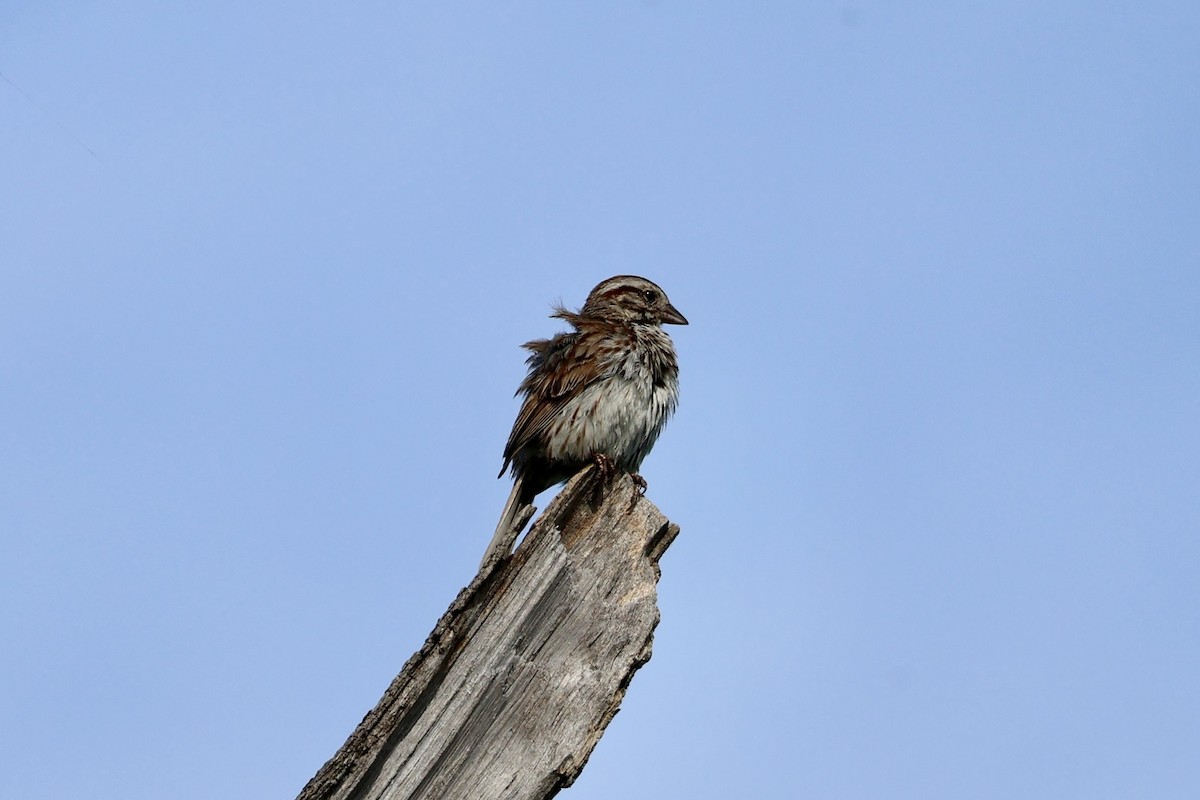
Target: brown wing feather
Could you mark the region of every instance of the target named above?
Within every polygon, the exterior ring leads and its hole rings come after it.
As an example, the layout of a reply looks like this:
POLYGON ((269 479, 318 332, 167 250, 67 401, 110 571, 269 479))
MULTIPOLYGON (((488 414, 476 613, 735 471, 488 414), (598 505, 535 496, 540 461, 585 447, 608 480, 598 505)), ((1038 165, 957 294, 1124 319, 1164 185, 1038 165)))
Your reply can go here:
POLYGON ((507 469, 517 453, 533 443, 541 435, 564 404, 602 376, 599 369, 601 360, 594 356, 598 337, 588 335, 587 330, 560 334, 549 340, 535 340, 523 345, 533 353, 527 360, 529 371, 517 392, 526 396, 512 430, 504 451, 504 463, 500 475, 507 469))

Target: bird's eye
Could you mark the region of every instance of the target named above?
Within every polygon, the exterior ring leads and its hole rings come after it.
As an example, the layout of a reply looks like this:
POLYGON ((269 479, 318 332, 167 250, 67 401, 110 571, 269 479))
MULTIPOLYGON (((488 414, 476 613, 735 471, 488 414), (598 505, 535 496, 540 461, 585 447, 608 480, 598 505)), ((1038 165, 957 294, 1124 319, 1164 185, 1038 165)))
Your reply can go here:
POLYGON ((652 289, 647 289, 643 291, 643 295, 647 302, 654 303, 658 298, 658 292, 652 289))

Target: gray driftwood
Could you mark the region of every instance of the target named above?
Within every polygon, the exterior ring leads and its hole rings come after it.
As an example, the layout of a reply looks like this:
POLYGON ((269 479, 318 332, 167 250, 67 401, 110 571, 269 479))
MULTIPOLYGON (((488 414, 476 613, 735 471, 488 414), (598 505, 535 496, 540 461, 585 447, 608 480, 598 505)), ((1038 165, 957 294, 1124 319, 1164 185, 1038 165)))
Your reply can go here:
POLYGON ((622 475, 600 493, 590 468, 568 482, 511 557, 492 560, 458 596, 425 642, 342 747, 302 790, 297 800, 396 800, 411 798, 479 800, 548 799, 575 780, 621 702, 634 673, 650 659, 652 636, 659 618, 656 602, 658 560, 680 530, 638 493, 631 479, 622 475))

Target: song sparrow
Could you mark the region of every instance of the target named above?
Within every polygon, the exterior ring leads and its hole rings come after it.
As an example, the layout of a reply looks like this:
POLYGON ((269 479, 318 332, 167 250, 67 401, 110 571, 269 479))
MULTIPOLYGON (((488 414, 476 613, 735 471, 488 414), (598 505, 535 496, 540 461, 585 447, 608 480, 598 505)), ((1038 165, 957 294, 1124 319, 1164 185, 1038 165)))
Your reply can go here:
POLYGON ((505 447, 501 477, 510 466, 515 482, 483 562, 487 563, 497 551, 506 556, 528 515, 534 496, 594 462, 606 477, 615 467, 630 473, 644 490, 646 482, 636 473, 677 404, 678 368, 675 350, 662 324, 689 324, 657 285, 641 277, 624 275, 606 279, 593 289, 579 312, 571 312, 559 305, 551 316, 566 320, 575 330, 526 343, 528 371, 516 394, 526 396, 505 447))

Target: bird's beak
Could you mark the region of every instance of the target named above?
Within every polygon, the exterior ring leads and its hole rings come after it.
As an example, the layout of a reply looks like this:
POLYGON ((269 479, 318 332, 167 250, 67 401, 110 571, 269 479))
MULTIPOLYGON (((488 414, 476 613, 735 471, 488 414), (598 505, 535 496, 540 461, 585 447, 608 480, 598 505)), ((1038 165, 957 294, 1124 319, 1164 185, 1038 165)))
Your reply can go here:
POLYGON ((674 306, 668 303, 662 313, 661 319, 664 324, 688 325, 688 321, 674 306))

